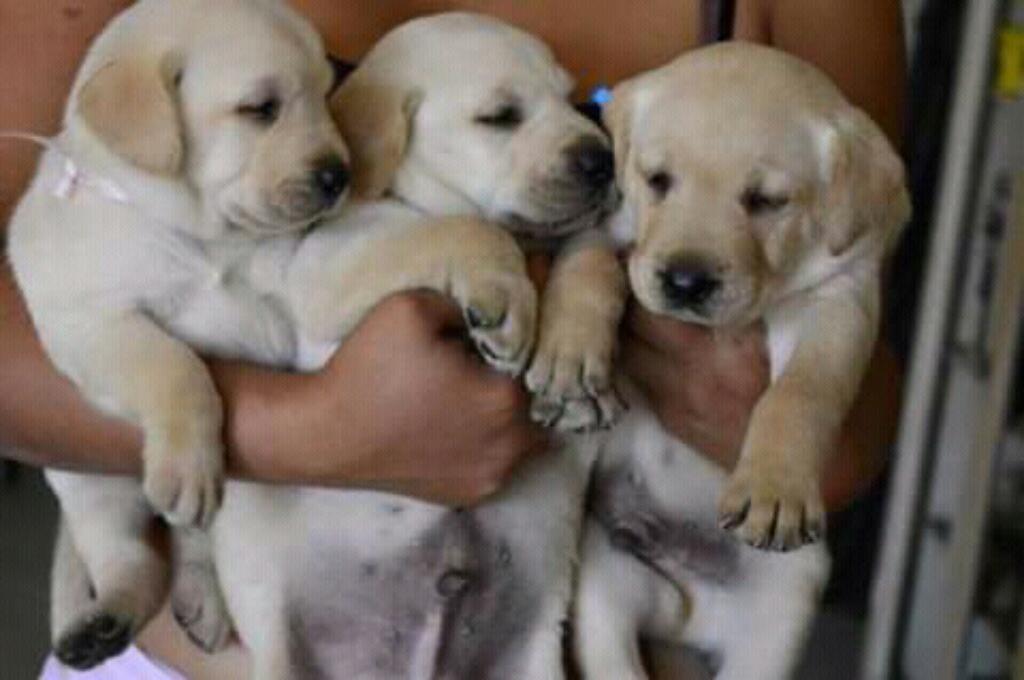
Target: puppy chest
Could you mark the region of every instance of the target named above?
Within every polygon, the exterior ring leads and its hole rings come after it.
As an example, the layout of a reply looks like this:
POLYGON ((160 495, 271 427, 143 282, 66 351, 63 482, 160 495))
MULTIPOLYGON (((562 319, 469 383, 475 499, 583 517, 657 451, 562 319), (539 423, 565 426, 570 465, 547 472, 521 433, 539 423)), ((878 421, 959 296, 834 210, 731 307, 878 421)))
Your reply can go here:
POLYGON ((225 253, 198 251, 185 266, 174 287, 168 288, 163 295, 150 301, 149 310, 174 335, 201 351, 226 358, 238 358, 276 366, 291 366, 295 361, 296 343, 292 319, 280 297, 266 290, 273 288, 254 279, 252 253, 225 253))

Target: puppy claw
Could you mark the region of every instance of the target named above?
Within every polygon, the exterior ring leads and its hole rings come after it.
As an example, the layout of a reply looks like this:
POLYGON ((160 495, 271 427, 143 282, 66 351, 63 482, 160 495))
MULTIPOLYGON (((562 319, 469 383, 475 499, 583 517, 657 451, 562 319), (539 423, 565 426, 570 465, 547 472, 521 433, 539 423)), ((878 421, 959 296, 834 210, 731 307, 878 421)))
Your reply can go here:
POLYGON ((516 376, 523 372, 533 346, 536 323, 536 292, 531 282, 525 275, 497 272, 494 281, 472 282, 462 282, 456 289, 468 291, 465 296, 456 295, 463 301, 463 312, 471 338, 486 362, 498 371, 516 376))
POLYGON ((151 504, 171 525, 207 527, 212 521, 223 497, 223 458, 219 440, 215 440, 213 444, 205 446, 201 444, 147 451, 143 457, 147 461, 143 485, 144 493, 151 504))
POLYGON ((547 399, 539 396, 534 398, 531 404, 531 410, 530 414, 533 421, 547 428, 555 426, 561 418, 565 409, 563 402, 547 399))
POLYGON ((808 544, 817 542, 824 536, 825 530, 823 519, 813 521, 805 521, 801 531, 801 538, 804 543, 808 544))
POLYGON ((745 501, 740 509, 735 511, 724 511, 720 514, 719 525, 723 530, 730 531, 741 525, 745 520, 750 508, 750 501, 745 501))
POLYGON ((800 479, 814 480, 812 475, 769 478, 768 474, 755 474, 741 463, 730 479, 719 503, 719 521, 722 528, 733 533, 740 540, 758 549, 777 551, 788 551, 820 539, 824 513, 816 483, 812 481, 801 483, 800 479))
POLYGON ((592 431, 598 428, 601 422, 600 410, 595 401, 589 397, 567 401, 565 405, 563 416, 557 424, 556 429, 563 432, 584 433, 592 431))
POLYGON ((775 537, 778 523, 779 503, 775 502, 770 513, 770 519, 767 526, 763 529, 754 528, 754 531, 748 533, 747 538, 749 543, 762 550, 771 550, 775 544, 775 537))
POLYGON ((471 305, 465 309, 465 315, 467 324, 470 328, 486 330, 493 329, 501 326, 505 322, 506 312, 504 309, 493 316, 471 305))
POLYGON ((190 641, 204 652, 213 653, 224 648, 230 639, 233 631, 232 623, 215 577, 208 567, 186 563, 182 565, 175 581, 171 599, 172 613, 177 623, 185 632, 190 641))
MULTIPOLYGON (((526 376, 526 386, 533 394, 534 407, 532 413, 547 414, 552 408, 550 404, 559 404, 566 414, 557 424, 557 429, 564 432, 587 432, 610 428, 623 412, 623 405, 609 378, 611 368, 610 352, 591 352, 586 343, 568 343, 562 348, 550 341, 543 344, 534 357, 526 376)), ((534 417, 536 421, 550 426, 546 419, 534 417)))
POLYGON ((628 405, 618 392, 612 385, 602 391, 593 393, 591 396, 597 406, 600 413, 600 420, 599 425, 600 429, 610 429, 618 420, 624 412, 628 411, 628 405))
POLYGON ((480 341, 477 345, 478 350, 485 359, 491 362, 500 362, 501 358, 488 344, 486 341, 480 341))

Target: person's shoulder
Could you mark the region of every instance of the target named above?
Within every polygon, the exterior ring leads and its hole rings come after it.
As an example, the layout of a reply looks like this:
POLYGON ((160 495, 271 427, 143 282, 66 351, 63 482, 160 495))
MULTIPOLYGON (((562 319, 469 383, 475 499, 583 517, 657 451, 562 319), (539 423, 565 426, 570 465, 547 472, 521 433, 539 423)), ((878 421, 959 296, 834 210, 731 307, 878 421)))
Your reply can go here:
POLYGON ((9 30, 44 28, 48 34, 71 36, 80 33, 90 36, 95 35, 112 17, 132 4, 131 0, 81 0, 66 2, 25 2, 21 0, 0 0, 0 14, 6 19, 3 23, 9 30))
POLYGON ((3 57, 3 63, 13 67, 19 64, 65 65, 64 70, 74 70, 88 45, 113 17, 132 4, 130 0, 83 0, 64 2, 24 2, 20 0, 0 0, 0 53, 3 57))

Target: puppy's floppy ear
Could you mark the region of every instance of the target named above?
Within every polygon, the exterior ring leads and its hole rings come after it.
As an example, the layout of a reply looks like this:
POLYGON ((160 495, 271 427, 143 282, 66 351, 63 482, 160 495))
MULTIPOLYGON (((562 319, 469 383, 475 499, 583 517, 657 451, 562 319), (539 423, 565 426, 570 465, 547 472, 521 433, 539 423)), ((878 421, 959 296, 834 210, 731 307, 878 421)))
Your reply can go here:
POLYGON ((863 112, 853 107, 848 107, 823 126, 819 144, 825 190, 818 206, 818 220, 824 227, 824 236, 831 254, 839 255, 852 245, 862 234, 871 229, 880 229, 887 247, 891 247, 910 216, 910 199, 905 183, 905 173, 902 161, 880 128, 863 112))
POLYGON ((613 90, 611 99, 602 110, 602 122, 612 139, 615 163, 616 184, 624 195, 619 207, 608 222, 609 233, 616 244, 624 247, 634 242, 637 238, 636 221, 636 213, 628 198, 630 194, 626 169, 630 161, 634 87, 628 81, 619 84, 613 90))
POLYGON ((625 172, 630 151, 630 141, 632 122, 632 94, 634 89, 629 80, 618 85, 613 89, 611 99, 604 107, 602 111, 602 122, 612 139, 615 160, 617 184, 623 189, 625 178, 625 172))
POLYGON ((75 111, 88 128, 101 139, 111 151, 140 168, 153 173, 172 175, 180 170, 184 152, 181 123, 176 98, 176 81, 178 71, 168 58, 155 55, 120 58, 103 66, 88 79, 78 92, 75 111))
POLYGON ((371 200, 381 197, 389 188, 406 150, 411 133, 412 118, 422 98, 420 93, 389 84, 375 82, 357 69, 340 87, 331 101, 331 110, 351 153, 353 174, 352 189, 354 197, 371 200))

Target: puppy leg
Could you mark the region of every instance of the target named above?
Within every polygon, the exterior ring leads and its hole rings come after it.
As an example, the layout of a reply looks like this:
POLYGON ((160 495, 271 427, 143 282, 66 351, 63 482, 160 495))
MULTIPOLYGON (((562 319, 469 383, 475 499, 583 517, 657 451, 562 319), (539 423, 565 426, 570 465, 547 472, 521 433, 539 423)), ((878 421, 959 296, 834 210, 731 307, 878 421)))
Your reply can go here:
POLYGON ((641 633, 647 631, 666 639, 679 639, 690 608, 679 591, 629 554, 615 549, 603 529, 593 521, 588 521, 585 531, 579 586, 575 608, 575 649, 584 677, 600 680, 646 680, 647 676, 640 653, 639 640, 641 633))
POLYGON ((252 680, 290 680, 295 677, 288 649, 286 629, 282 626, 276 626, 266 640, 267 644, 263 644, 257 649, 253 649, 253 671, 252 680))
POLYGON ((526 385, 534 395, 531 413, 535 420, 564 431, 579 431, 610 427, 621 412, 622 405, 612 386, 612 360, 615 353, 618 325, 624 310, 627 291, 625 275, 612 248, 597 235, 586 233, 567 246, 555 262, 542 299, 537 348, 526 376, 526 385))
POLYGON ((432 290, 451 296, 462 308, 471 336, 486 361, 499 370, 518 375, 524 368, 535 342, 537 293, 526 272, 525 258, 512 237, 502 229, 473 218, 448 218, 405 224, 378 225, 373 234, 356 242, 343 241, 337 248, 325 237, 306 244, 289 276, 288 295, 303 334, 315 343, 339 342, 382 299, 394 293, 418 289, 432 290))
POLYGON ((205 652, 213 653, 224 648, 231 637, 233 626, 219 583, 213 559, 209 535, 203 531, 180 529, 174 534, 176 559, 171 598, 172 610, 175 619, 193 643, 205 652))
POLYGON ((878 328, 878 275, 872 272, 861 286, 838 295, 823 292, 818 299, 797 301, 767 317, 774 382, 754 408, 740 458, 718 503, 721 524, 753 547, 785 551, 818 540, 824 532, 825 513, 818 484, 822 466, 836 446, 842 424, 855 397, 870 358, 878 328))
POLYGON ((144 434, 143 462, 144 466, 143 489, 148 500, 171 524, 208 526, 220 502, 223 479, 223 457, 221 439, 222 409, 219 396, 204 364, 185 344, 168 335, 144 315, 131 313, 121 318, 83 320, 82 326, 58 339, 58 351, 50 352, 88 398, 141 426, 144 434))
POLYGON ((124 650, 134 635, 157 612, 167 593, 167 561, 148 540, 147 531, 154 528, 154 519, 134 480, 116 477, 89 476, 48 470, 47 477, 60 499, 68 535, 61 538, 55 580, 70 576, 74 580, 55 586, 54 646, 57 657, 65 664, 80 669, 92 667, 124 650), (95 595, 86 603, 77 595, 71 600, 72 589, 80 588, 87 573, 95 595))

